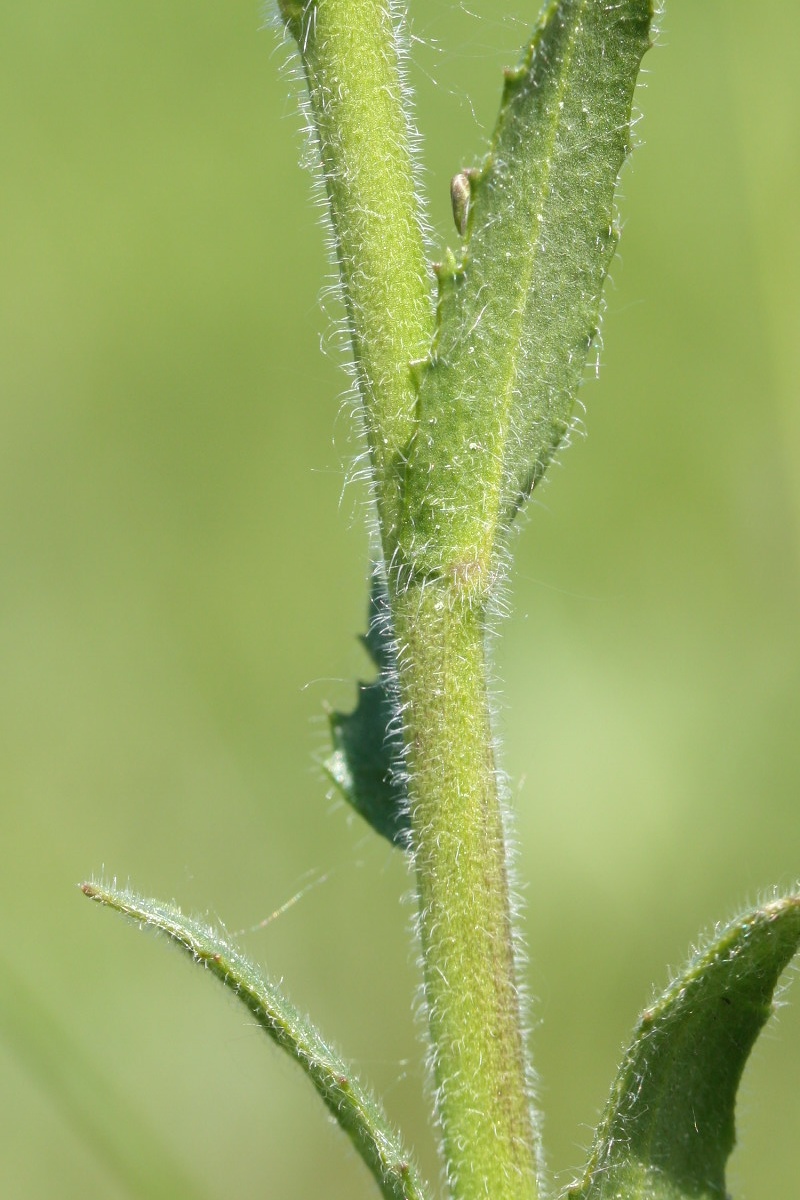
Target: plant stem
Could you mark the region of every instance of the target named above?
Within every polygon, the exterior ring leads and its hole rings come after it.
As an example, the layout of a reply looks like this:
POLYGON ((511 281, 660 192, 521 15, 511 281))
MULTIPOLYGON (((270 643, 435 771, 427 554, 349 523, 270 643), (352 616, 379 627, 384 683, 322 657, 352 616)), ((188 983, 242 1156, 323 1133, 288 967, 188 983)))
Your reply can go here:
POLYGON ((429 1020, 436 1099, 451 1195, 458 1200, 532 1200, 537 1194, 537 1143, 533 1125, 522 1032, 507 874, 507 858, 486 684, 486 617, 484 604, 460 582, 429 581, 411 585, 391 597, 398 648, 399 696, 404 722, 426 1004, 429 1020))
POLYGON ((412 150, 415 134, 411 125, 407 92, 401 70, 403 52, 394 0, 278 0, 282 16, 298 45, 309 90, 310 126, 316 138, 327 195, 369 451, 384 555, 392 558, 399 515, 404 460, 414 427, 416 396, 410 363, 428 353, 434 325, 431 273, 426 259, 412 150))

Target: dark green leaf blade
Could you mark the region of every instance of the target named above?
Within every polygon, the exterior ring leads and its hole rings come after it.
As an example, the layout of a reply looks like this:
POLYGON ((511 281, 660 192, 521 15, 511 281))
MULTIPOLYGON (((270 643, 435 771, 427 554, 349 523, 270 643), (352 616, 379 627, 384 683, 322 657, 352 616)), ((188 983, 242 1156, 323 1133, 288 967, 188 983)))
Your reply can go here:
POLYGON ((481 170, 460 173, 459 196, 469 180, 469 204, 461 198, 456 219, 467 227, 462 259, 449 254, 439 273, 438 327, 431 359, 419 369, 418 429, 408 457, 402 548, 412 569, 423 575, 470 575, 479 587, 494 568, 495 540, 539 478, 570 426, 575 397, 599 320, 602 285, 615 248, 614 193, 618 175, 629 148, 632 99, 641 59, 650 44, 653 10, 652 0, 553 0, 546 7, 520 68, 507 74, 497 127, 487 160, 481 170))
POLYGON ((349 1066, 313 1026, 252 963, 243 957, 222 933, 208 924, 185 916, 176 906, 143 897, 115 886, 92 882, 80 885, 88 897, 117 911, 146 927, 162 932, 196 962, 218 978, 247 1009, 272 1040, 303 1069, 334 1118, 349 1137, 376 1180, 385 1200, 426 1200, 429 1192, 378 1102, 351 1072, 349 1066))
POLYGON ((368 631, 362 642, 378 672, 377 680, 369 683, 358 682, 358 703, 352 713, 333 712, 328 716, 334 751, 323 763, 323 768, 345 798, 381 835, 400 848, 408 848, 410 827, 402 767, 402 744, 392 696, 392 685, 395 674, 393 645, 388 629, 388 608, 382 579, 378 573, 373 579, 370 597, 368 631))
POLYGON ((392 712, 384 681, 379 680, 369 684, 358 682, 359 696, 357 705, 351 714, 330 713, 329 722, 334 750, 323 763, 324 770, 353 808, 381 835, 400 848, 407 848, 409 827, 404 787, 394 771, 392 743, 387 732, 392 712))
POLYGON ((758 1034, 773 1011, 773 995, 778 979, 800 946, 800 895, 791 895, 742 916, 720 931, 711 945, 693 958, 684 972, 642 1016, 622 1065, 598 1130, 584 1181, 567 1191, 571 1200, 725 1200, 725 1166, 735 1141, 734 1114, 736 1094, 744 1066, 758 1034))

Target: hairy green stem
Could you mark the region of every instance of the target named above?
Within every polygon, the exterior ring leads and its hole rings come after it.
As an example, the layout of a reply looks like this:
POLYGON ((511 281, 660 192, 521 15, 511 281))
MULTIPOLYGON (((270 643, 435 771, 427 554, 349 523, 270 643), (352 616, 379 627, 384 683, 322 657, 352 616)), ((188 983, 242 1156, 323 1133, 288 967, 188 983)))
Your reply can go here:
MULTIPOLYGON (((602 283, 615 242, 612 196, 628 146, 631 102, 639 61, 650 40, 651 0, 549 0, 518 68, 507 73, 497 128, 484 168, 461 173, 469 202, 460 219, 465 241, 460 259, 448 251, 440 268, 438 313, 433 317, 400 65, 396 0, 279 0, 282 14, 300 49, 328 198, 364 413, 394 636, 412 845, 418 882, 419 919, 436 1097, 453 1200, 532 1200, 537 1194, 537 1141, 531 1110, 515 962, 505 840, 486 684, 486 609, 496 589, 500 550, 514 513, 542 472, 569 427, 575 393, 597 325, 602 283)), ((340 752, 379 725, 379 751, 387 742, 378 687, 352 720, 340 752)), ((376 802, 357 804, 388 837, 397 834, 397 793, 390 791, 376 802)), ((373 745, 360 761, 382 783, 389 772, 373 745)), ((355 753, 337 778, 361 779, 355 753)))
MULTIPOLYGON (((434 325, 397 31, 401 0, 277 0, 284 21, 299 47, 328 200, 364 415, 383 556, 374 580, 368 646, 379 680, 363 687, 355 713, 331 716, 335 750, 328 772, 377 831, 413 852, 435 1096, 451 1200, 539 1200, 540 1157, 517 974, 504 819, 487 689, 487 615, 497 591, 510 523, 570 429, 574 397, 598 326, 602 285, 616 242, 613 191, 630 142, 630 111, 639 64, 652 36, 654 0, 547 0, 519 67, 506 72, 498 124, 484 166, 461 171, 455 180, 456 224, 464 245, 438 267, 439 301, 434 325)), ((719 935, 643 1015, 611 1093, 584 1178, 567 1193, 580 1200, 713 1200, 725 1194, 724 1166, 734 1142, 734 1098, 748 1052, 770 1013, 777 979, 800 945, 800 898, 794 893, 740 918, 719 935)), ((386 1200, 426 1200, 428 1191, 382 1110, 324 1038, 221 933, 169 906, 106 884, 85 883, 84 894, 167 936, 232 991, 270 1038, 301 1067, 366 1164, 386 1200)))
POLYGON ((358 383, 361 394, 384 554, 391 559, 399 517, 402 468, 413 429, 416 398, 411 363, 428 353, 434 321, 430 270, 426 260, 412 154, 413 134, 405 101, 395 6, 388 0, 280 0, 280 11, 299 48, 309 91, 310 111, 327 194, 358 383))
POLYGON ((452 1195, 460 1200, 531 1200, 535 1195, 535 1152, 523 1050, 506 874, 506 855, 486 691, 485 620, 471 580, 448 577, 453 584, 408 585, 408 546, 398 553, 398 531, 404 506, 405 468, 417 421, 414 362, 429 353, 434 329, 433 307, 414 180, 410 126, 404 103, 394 4, 389 0, 280 0, 281 13, 299 48, 309 91, 309 104, 326 187, 371 456, 382 547, 390 579, 392 618, 401 650, 398 682, 404 715, 425 976, 438 1111, 452 1195))
POLYGON ((523 1041, 508 887, 506 849, 486 685, 485 608, 459 584, 431 582, 411 586, 392 597, 398 648, 399 685, 406 739, 413 850, 418 889, 420 933, 437 1105, 451 1194, 458 1200, 532 1200, 537 1194, 537 1143, 533 1125, 523 1041))

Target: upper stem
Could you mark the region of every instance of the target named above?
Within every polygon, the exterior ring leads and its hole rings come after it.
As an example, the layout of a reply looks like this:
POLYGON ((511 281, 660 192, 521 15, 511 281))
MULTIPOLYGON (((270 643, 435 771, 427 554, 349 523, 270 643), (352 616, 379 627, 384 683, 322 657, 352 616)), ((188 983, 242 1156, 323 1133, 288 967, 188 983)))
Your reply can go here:
POLYGON ((532 1120, 510 910, 506 847, 486 684, 486 619, 483 605, 456 583, 413 584, 392 598, 398 649, 399 690, 405 731, 414 859, 418 887, 419 923, 437 1105, 451 1194, 457 1200, 533 1200, 537 1195, 537 1142, 532 1120))
POLYGON ((393 0, 278 0, 282 15, 298 44, 308 85, 311 111, 327 194, 370 456, 384 557, 392 559, 400 510, 401 473, 414 426, 416 396, 411 364, 428 352, 435 319, 430 270, 426 258, 412 150, 414 137, 401 68, 402 52, 393 0))
POLYGON ((399 545, 398 530, 404 514, 404 470, 417 422, 417 395, 411 364, 429 353, 434 331, 433 306, 415 187, 409 119, 405 110, 393 0, 279 0, 282 14, 301 51, 328 198, 363 407, 398 656, 398 692, 402 709, 420 912, 419 921, 437 1103, 453 1200, 536 1200, 537 1145, 530 1111, 506 867, 506 849, 486 686, 485 603, 492 546, 485 546, 482 562, 442 559, 440 572, 426 570, 413 537, 399 545))

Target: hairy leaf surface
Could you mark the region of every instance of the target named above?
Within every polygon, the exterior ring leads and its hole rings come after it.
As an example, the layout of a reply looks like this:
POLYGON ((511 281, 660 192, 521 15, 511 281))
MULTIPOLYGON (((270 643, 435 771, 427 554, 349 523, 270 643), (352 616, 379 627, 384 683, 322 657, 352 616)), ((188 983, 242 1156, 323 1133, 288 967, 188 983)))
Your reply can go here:
POLYGON ((773 1009, 773 995, 778 979, 800 945, 800 896, 793 895, 762 907, 728 925, 709 947, 695 956, 684 972, 642 1016, 611 1093, 583 1182, 568 1191, 571 1200, 725 1200, 725 1165, 735 1142, 734 1113, 737 1088, 750 1050, 773 1009))
POLYGON ((220 932, 206 923, 187 917, 175 906, 136 895, 128 890, 92 882, 81 885, 85 894, 148 927, 163 932, 194 960, 215 975, 244 1005, 270 1038, 291 1056, 306 1073, 326 1106, 349 1137, 375 1178, 386 1200, 425 1200, 428 1193, 411 1160, 377 1101, 351 1072, 347 1064, 314 1027, 253 964, 243 957, 220 932))
POLYGON ((547 5, 520 67, 507 73, 499 117, 487 160, 480 170, 460 173, 458 220, 467 230, 460 259, 450 252, 439 270, 438 324, 433 353, 419 372, 418 426, 409 451, 401 544, 410 569, 422 575, 452 574, 485 586, 492 566, 496 539, 543 472, 570 425, 575 396, 599 319, 602 284, 617 242, 613 211, 616 180, 629 147, 632 97, 641 59, 649 45, 653 10, 651 0, 558 0, 547 5), (469 181, 469 202, 463 195, 465 179, 469 181))

